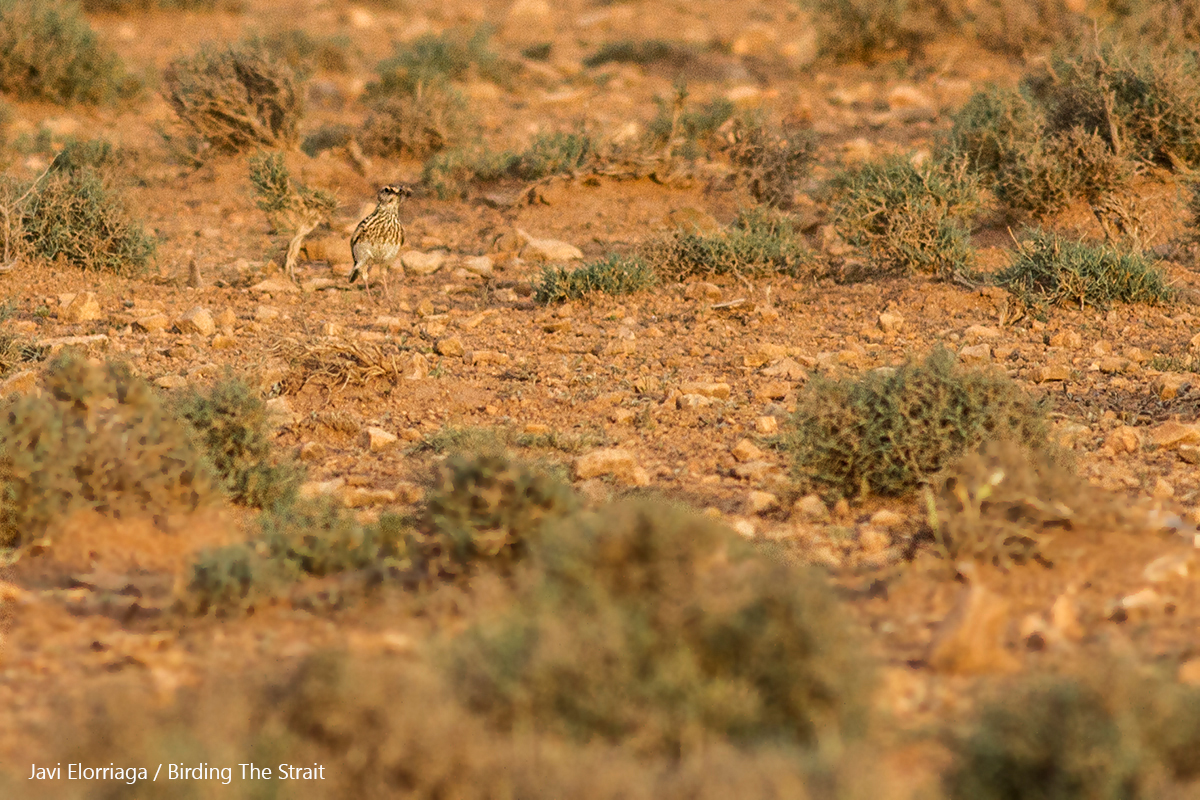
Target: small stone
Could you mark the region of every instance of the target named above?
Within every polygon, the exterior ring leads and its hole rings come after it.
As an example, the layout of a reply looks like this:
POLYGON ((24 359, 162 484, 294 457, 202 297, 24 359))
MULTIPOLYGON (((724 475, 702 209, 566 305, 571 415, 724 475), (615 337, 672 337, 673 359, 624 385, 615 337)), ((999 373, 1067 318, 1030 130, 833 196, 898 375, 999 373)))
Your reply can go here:
POLYGON ((360 436, 359 445, 367 449, 371 452, 383 452, 395 446, 399 440, 397 436, 379 427, 366 427, 360 436))
POLYGON ((844 497, 837 500, 832 510, 832 514, 839 519, 844 519, 850 516, 850 509, 848 501, 844 497))
POLYGON ((446 254, 438 251, 427 253, 415 250, 410 250, 403 253, 400 258, 401 263, 408 274, 423 276, 436 272, 443 264, 446 258, 446 254))
POLYGON ((756 419, 755 426, 757 433, 764 435, 772 435, 778 432, 778 420, 773 416, 761 416, 756 419))
POLYGON ((90 292, 80 292, 72 297, 62 312, 61 317, 66 323, 77 323, 97 320, 102 317, 100 305, 94 293, 90 292))
MULTIPOLYGON (((693 207, 685 207, 669 212, 662 220, 667 226, 688 234, 715 234, 721 231, 721 225, 711 214, 693 207)), ((711 284, 701 284, 707 286, 716 287, 711 284)), ((689 288, 693 286, 698 284, 689 284, 689 288)), ((720 293, 717 288, 718 298, 720 293)))
POLYGON ((1145 610, 1150 611, 1162 609, 1165 605, 1165 599, 1154 589, 1149 587, 1124 597, 1118 603, 1119 610, 1132 611, 1145 610))
POLYGON ((1184 444, 1200 445, 1200 426, 1190 425, 1172 421, 1168 421, 1152 428, 1147 433, 1147 439, 1156 447, 1164 449, 1175 449, 1184 444))
POLYGON ((1051 608, 1050 621, 1053 628, 1065 639, 1071 641, 1076 641, 1082 638, 1084 634, 1084 630, 1078 619, 1078 607, 1071 593, 1065 593, 1057 598, 1051 608))
POLYGON ((730 525, 734 531, 744 538, 749 539, 754 539, 757 533, 756 526, 754 521, 746 518, 737 518, 730 521, 730 525))
POLYGON ((1177 453, 1180 459, 1186 463, 1194 465, 1200 464, 1200 446, 1188 444, 1182 444, 1177 449, 1177 453))
POLYGON ((1175 493, 1173 486, 1161 477, 1157 477, 1152 493, 1152 498, 1161 500, 1173 497, 1175 493))
POLYGON ((796 501, 792 508, 793 514, 797 515, 801 520, 811 522, 827 522, 830 518, 829 509, 819 496, 815 494, 810 494, 796 501))
POLYGON ((1046 365, 1039 368, 1035 374, 1035 380, 1040 383, 1044 382, 1061 381, 1066 381, 1070 379, 1070 367, 1066 365, 1046 365))
POLYGON ((1177 396, 1185 386, 1190 385, 1191 381, 1187 376, 1176 373, 1167 372, 1160 375, 1153 381, 1152 386, 1160 400, 1168 400, 1177 396))
POLYGON ((203 307, 198 306, 192 308, 177 320, 176 327, 183 333, 194 333, 206 336, 213 334, 216 329, 216 324, 209 310, 203 307))
POLYGON ((746 513, 756 515, 778 507, 779 503, 779 499, 777 495, 767 492, 754 490, 749 492, 746 502, 746 513))
POLYGON ((226 308, 217 314, 214 320, 218 327, 227 332, 231 332, 237 321, 236 315, 230 308, 226 308))
POLYGON ((235 338, 229 335, 223 334, 215 334, 211 340, 210 345, 213 349, 220 350, 233 349, 237 343, 235 338))
POLYGON ((618 448, 605 448, 595 450, 580 456, 575 461, 574 468, 577 481, 607 475, 611 475, 624 484, 637 486, 645 486, 649 484, 649 476, 645 469, 641 467, 636 456, 630 451, 618 448))
POLYGON ((1077 349, 1082 347, 1082 337, 1077 331, 1062 331, 1052 336, 1049 343, 1051 347, 1056 347, 1070 349, 1077 349))
POLYGON ((269 278, 258 283, 249 288, 251 292, 263 293, 272 295, 297 293, 301 292, 301 288, 291 281, 277 278, 269 278))
POLYGON ((686 394, 697 394, 705 397, 722 400, 726 400, 730 397, 731 391, 730 385, 726 383, 712 383, 685 383, 679 389, 686 394))
POLYGON ((339 495, 344 508, 361 508, 394 503, 396 499, 395 493, 389 490, 350 486, 343 489, 339 495))
POLYGON ((890 90, 887 96, 887 102, 890 109, 930 109, 934 106, 932 100, 919 89, 911 85, 899 85, 890 90))
POLYGON ((287 399, 283 397, 278 397, 266 400, 265 407, 269 422, 277 427, 287 427, 295 424, 300 417, 291 407, 287 399))
POLYGON ((269 322, 279 318, 281 314, 280 310, 275 307, 263 305, 259 305, 255 310, 254 319, 259 322, 269 322))
POLYGON ((166 329, 170 326, 170 321, 166 314, 157 311, 138 318, 133 323, 134 328, 146 332, 151 332, 162 331, 166 329))
POLYGON ((470 365, 493 364, 503 365, 509 363, 511 359, 507 353, 489 350, 476 350, 464 353, 464 361, 470 365))
POLYGON ((1143 570, 1143 577, 1153 583, 1159 583, 1170 578, 1176 577, 1187 578, 1196 554, 1194 549, 1181 553, 1170 553, 1159 557, 1150 562, 1143 570))
POLYGON ((676 403, 676 407, 681 410, 706 407, 713 404, 713 399, 699 394, 680 394, 675 397, 676 403))
POLYGON ((1123 425, 1111 431, 1105 439, 1105 444, 1111 448, 1115 453, 1134 453, 1139 451, 1141 447, 1141 435, 1137 430, 1129 426, 1123 425))
POLYGON ((777 37, 777 33, 774 27, 763 22, 751 22, 736 35, 732 43, 731 52, 738 56, 762 56, 773 50, 777 37))
POLYGON ((325 445, 318 442, 311 441, 302 444, 299 453, 300 460, 306 462, 313 462, 323 460, 327 455, 327 449, 325 445))
POLYGON ((972 325, 966 329, 963 335, 965 340, 977 342, 983 340, 990 340, 1000 337, 1000 331, 995 328, 979 325, 972 325))
POLYGON ((897 314, 889 312, 883 312, 879 314, 878 321, 879 328, 886 334, 893 334, 898 332, 902 327, 904 323, 903 317, 897 314))
POLYGON ((1180 683, 1193 686, 1200 686, 1200 658, 1192 658, 1180 665, 1177 675, 1177 679, 1180 683))
POLYGON ((743 438, 732 448, 731 453, 739 462, 747 462, 762 459, 764 455, 762 450, 755 445, 748 439, 743 438))
POLYGON ((927 660, 931 667, 940 671, 957 674, 981 674, 1012 671, 1020 667, 1017 659, 1004 648, 1004 641, 1009 621, 1009 600, 990 591, 979 583, 962 590, 955 607, 947 616, 935 633, 927 660))
POLYGON ((981 343, 976 345, 966 346, 960 349, 959 354, 960 359, 964 364, 981 363, 990 360, 992 353, 991 346, 986 343, 981 343))
POLYGON ((32 391, 37 386, 38 374, 33 370, 21 370, 5 378, 0 384, 0 395, 5 397, 15 394, 23 395, 32 391))
POLYGON ((158 378, 154 381, 155 385, 165 389, 176 389, 185 387, 187 384, 187 380, 184 376, 178 375, 169 375, 158 378))
POLYGON ((1131 360, 1121 357, 1111 356, 1100 358, 1096 363, 1100 372, 1107 374, 1115 374, 1128 372, 1132 364, 1131 360))
POLYGON ((784 358, 779 360, 770 366, 762 370, 762 375, 769 377, 783 378, 787 380, 796 381, 806 380, 808 374, 808 370, 798 362, 791 358, 784 358))
POLYGON ((525 242, 521 255, 529 261, 566 261, 579 260, 583 258, 583 252, 573 245, 559 240, 535 238, 521 229, 517 229, 516 234, 525 242))
POLYGON ((494 274, 494 265, 493 260, 488 256, 484 255, 482 256, 471 256, 463 258, 460 266, 468 272, 481 277, 488 277, 494 274))
POLYGON ((549 426, 539 423, 527 423, 523 431, 526 434, 539 436, 549 434, 551 430, 549 426))
POLYGON ((414 353, 409 359, 406 367, 404 371, 404 380, 423 380, 428 377, 429 371, 429 365, 428 360, 422 353, 414 353))
POLYGON ((461 357, 465 351, 462 341, 456 337, 450 337, 436 342, 435 349, 438 354, 447 357, 461 357))

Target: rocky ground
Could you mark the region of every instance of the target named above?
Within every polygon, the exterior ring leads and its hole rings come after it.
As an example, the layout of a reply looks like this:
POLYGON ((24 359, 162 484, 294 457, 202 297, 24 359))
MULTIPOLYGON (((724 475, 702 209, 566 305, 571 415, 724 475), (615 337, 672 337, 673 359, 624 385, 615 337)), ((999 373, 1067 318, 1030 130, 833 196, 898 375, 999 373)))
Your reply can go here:
MULTIPOLYGON (((371 297, 348 285, 350 232, 385 181, 419 182, 420 162, 372 159, 364 169, 337 151, 287 158, 305 183, 334 190, 342 203, 332 226, 311 236, 297 284, 280 273, 281 245, 254 204, 243 156, 186 169, 171 162, 155 127, 174 123, 170 107, 152 91, 133 108, 92 110, 17 103, 9 135, 104 136, 128 151, 131 202, 160 241, 156 271, 130 280, 29 261, 0 277, 0 295, 13 309, 1 327, 52 351, 68 345, 124 360, 165 390, 208 381, 229 369, 255 377, 277 416, 279 444, 307 464, 306 493, 333 493, 366 516, 414 506, 440 452, 475 435, 564 466, 591 503, 630 490, 654 490, 720 516, 746 538, 782 542, 791 557, 828 569, 883 665, 879 704, 906 732, 960 717, 980 693, 1008 675, 1116 652, 1176 670, 1183 681, 1200 682, 1194 635, 1200 616, 1195 554, 1200 487, 1200 385, 1193 386, 1192 353, 1199 348, 1195 262, 1170 176, 1151 175, 1139 191, 1158 223, 1152 242, 1182 299, 1166 307, 1115 306, 1104 312, 1057 307, 1042 317, 1026 315, 1007 292, 913 277, 851 285, 791 278, 669 282, 647 292, 546 307, 531 299, 542 265, 627 252, 687 219, 728 223, 751 199, 715 165, 671 176, 593 175, 501 187, 457 202, 417 195, 403 208, 411 251, 391 278, 391 298, 371 297), (1051 404, 1055 435, 1075 452, 1081 474, 1138 513, 1089 530, 1064 532, 1048 546, 1048 563, 1006 571, 981 566, 964 578, 922 543, 925 511, 916 500, 829 504, 795 489, 779 440, 799 391, 814 372, 837 377, 900 364, 942 344, 968 363, 991 364, 1051 404)), ((363 118, 355 99, 392 42, 461 24, 498 23, 496 45, 508 52, 552 40, 550 60, 528 61, 515 88, 471 82, 465 88, 495 146, 521 146, 536 132, 585 126, 603 137, 622 137, 651 118, 679 75, 671 66, 582 66, 583 57, 608 40, 657 37, 711 46, 683 74, 697 102, 720 96, 809 124, 820 137, 819 163, 805 192, 813 246, 832 259, 850 255, 822 227, 819 182, 840 166, 881 153, 927 150, 971 91, 990 81, 1013 83, 1023 64, 952 42, 930 49, 922 62, 840 66, 817 59, 810 26, 792 3, 588 3, 576 2, 345 4, 339 2, 247 3, 244 12, 161 12, 91 19, 135 69, 158 70, 199 43, 292 26, 346 37, 355 52, 349 72, 315 76, 306 128, 363 118)), ((323 648, 411 655, 429 633, 463 616, 454 606, 414 612, 409 598, 319 612, 283 603, 244 619, 180 618, 169 611, 194 551, 245 538, 246 512, 222 510, 160 524, 79 517, 46 550, 11 567, 0 590, 5 615, 0 672, 0 752, 10 765, 38 761, 61 706, 95 693, 117 672, 163 698, 226 673, 279 668, 323 648)), ((925 785, 944 764, 939 744, 903 745, 887 761, 899 788, 925 785)), ((998 223, 974 237, 984 266, 1004 264, 1009 233, 998 223)), ((1055 226, 1094 237, 1100 230, 1085 209, 1066 212, 1055 226)), ((36 381, 37 366, 9 373, 0 391, 28 391, 36 381)), ((47 157, 36 152, 17 155, 13 170, 36 175, 47 157)))

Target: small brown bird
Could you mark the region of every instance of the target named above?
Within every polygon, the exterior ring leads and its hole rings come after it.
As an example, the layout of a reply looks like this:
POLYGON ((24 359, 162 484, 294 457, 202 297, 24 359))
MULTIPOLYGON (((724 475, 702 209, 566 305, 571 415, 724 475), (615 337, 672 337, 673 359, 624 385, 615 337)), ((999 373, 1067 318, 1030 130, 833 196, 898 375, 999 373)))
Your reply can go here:
POLYGON ((389 267, 396 259, 404 242, 404 231, 399 216, 399 208, 402 200, 412 195, 410 187, 399 184, 382 186, 378 193, 376 209, 359 223, 351 238, 350 244, 355 264, 349 279, 352 284, 362 275, 365 289, 369 293, 369 267, 374 263, 383 269, 384 294, 388 296, 387 276, 389 267))

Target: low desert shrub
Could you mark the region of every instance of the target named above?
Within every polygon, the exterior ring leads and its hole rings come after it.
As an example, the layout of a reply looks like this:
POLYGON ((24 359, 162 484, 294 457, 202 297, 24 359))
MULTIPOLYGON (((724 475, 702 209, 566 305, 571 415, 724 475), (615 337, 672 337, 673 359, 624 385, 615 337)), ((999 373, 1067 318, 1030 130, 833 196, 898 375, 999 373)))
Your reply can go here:
POLYGON ((453 577, 464 574, 484 563, 504 568, 528 555, 531 543, 549 521, 566 516, 576 510, 578 502, 570 487, 555 476, 520 463, 501 453, 478 455, 452 455, 438 469, 433 486, 426 499, 420 548, 426 571, 431 577, 453 577))
POLYGON ((274 59, 258 47, 242 44, 219 49, 205 47, 192 56, 175 61, 167 67, 163 77, 163 94, 191 136, 218 153, 237 153, 261 147, 287 147, 296 143, 298 123, 303 111, 302 95, 295 73, 287 64, 274 59))
POLYGON ((423 157, 457 146, 472 136, 477 126, 465 97, 448 83, 424 83, 416 85, 408 94, 377 95, 368 101, 370 111, 360 130, 359 140, 364 150, 372 155, 423 157))
POLYGON ((949 800, 1000 800, 1004 798, 1037 796, 1065 800, 1115 800, 1140 796, 1138 790, 1139 755, 1127 737, 1103 693, 1070 679, 1044 679, 1029 682, 1018 692, 987 707, 972 733, 958 744, 958 763, 945 781, 949 800))
POLYGON ((723 231, 713 234, 690 230, 681 230, 664 239, 649 244, 645 249, 645 257, 658 273, 674 280, 682 280, 688 277, 732 274, 750 277, 778 274, 798 277, 812 272, 816 257, 807 247, 787 216, 769 209, 755 209, 742 212, 733 226, 723 231))
POLYGON ((549 266, 545 268, 536 288, 534 297, 536 302, 547 304, 581 299, 594 293, 613 295, 623 295, 636 293, 654 285, 656 281, 655 273, 642 259, 611 254, 606 259, 592 262, 576 269, 549 266))
POLYGON ((338 204, 336 197, 328 191, 312 188, 293 181, 281 152, 252 156, 249 163, 249 178, 254 188, 258 207, 266 213, 274 232, 287 235, 289 240, 284 260, 286 273, 294 278, 296 264, 305 238, 318 226, 327 222, 338 204))
POLYGON ((688 92, 684 85, 678 84, 670 101, 657 96, 658 114, 648 125, 642 146, 650 150, 664 152, 670 156, 694 161, 706 153, 708 145, 720 127, 733 117, 735 110, 733 103, 726 98, 718 97, 706 104, 697 107, 688 103, 688 92))
POLYGON ((854 497, 872 494, 892 496, 909 493, 960 457, 992 439, 1005 437, 1032 448, 1044 444, 1047 431, 1044 408, 1001 372, 961 367, 951 353, 938 347, 923 362, 910 362, 892 371, 874 371, 860 377, 834 381, 816 375, 800 394, 785 445, 791 454, 796 477, 804 483, 829 489, 835 494, 854 497))
POLYGON ((228 375, 204 392, 191 388, 176 401, 175 411, 193 431, 199 447, 207 456, 215 473, 234 502, 258 508, 267 508, 293 502, 304 474, 303 469, 289 460, 277 459, 270 437, 272 426, 265 403, 245 381, 228 375))
POLYGON ((127 367, 112 363, 97 366, 81 356, 68 352, 52 362, 43 381, 43 394, 8 397, 0 411, 0 546, 19 546, 39 538, 57 520, 73 512, 86 509, 114 515, 148 515, 193 509, 216 494, 214 481, 201 454, 194 448, 188 431, 142 379, 135 377, 127 367))
POLYGON ((1010 266, 995 275, 996 282, 1030 305, 1078 304, 1082 307, 1104 308, 1113 302, 1158 304, 1169 302, 1174 295, 1160 269, 1143 253, 1121 252, 1108 244, 1073 241, 1055 233, 1038 229, 1027 232, 1017 246, 1010 266))
POLYGON ((353 46, 349 38, 341 35, 333 36, 315 36, 304 30, 294 28, 280 30, 250 38, 247 43, 249 47, 267 53, 273 60, 287 64, 297 76, 310 75, 315 69, 330 73, 346 73, 351 69, 353 46))
POLYGON ((75 102, 97 104, 131 94, 137 87, 126 73, 118 57, 103 47, 77 7, 73 4, 48 0, 0 0, 0 90, 21 99, 66 103, 75 102))
POLYGON ((732 140, 728 150, 731 161, 748 187, 756 201, 781 209, 789 209, 793 204, 797 182, 805 177, 816 156, 816 140, 810 130, 793 125, 784 125, 775 130, 760 120, 739 119, 730 134, 732 140))
POLYGON ((1025 563, 1043 555, 1042 546, 1060 532, 1101 525, 1112 527, 1113 520, 1122 516, 1115 507, 1079 477, 1063 453, 1047 448, 1034 450, 1009 440, 988 440, 976 451, 967 452, 935 479, 925 495, 930 524, 939 552, 952 563, 964 558, 975 558, 1004 567, 1025 563))
POLYGON ((868 676, 851 627, 846 624, 831 592, 815 573, 799 572, 760 556, 719 523, 660 500, 627 501, 554 524, 539 541, 536 557, 543 576, 497 621, 478 624, 450 645, 450 673, 460 698, 499 727, 565 735, 575 740, 635 743, 639 751, 674 756, 706 741, 725 739, 742 746, 766 744, 816 749, 863 733, 868 676))
POLYGON ((511 78, 515 67, 490 46, 491 31, 484 26, 472 30, 457 29, 438 34, 425 34, 410 42, 396 44, 394 55, 377 66, 378 79, 366 86, 365 97, 369 102, 383 98, 415 95, 419 87, 444 85, 452 81, 461 81, 472 75, 502 84, 511 78))
POLYGON ((22 236, 32 253, 48 260, 60 258, 80 268, 129 275, 140 273, 150 263, 156 248, 156 241, 145 233, 141 223, 132 217, 121 194, 113 188, 105 168, 113 157, 111 148, 105 143, 70 143, 56 158, 46 176, 28 187, 19 209, 22 236))
POLYGON ((971 221, 980 206, 978 183, 963 160, 917 165, 904 158, 894 157, 849 168, 835 176, 831 182, 833 222, 839 233, 851 244, 864 249, 878 272, 897 274, 920 272, 946 277, 969 270, 975 258, 969 239, 971 221))
POLYGON ((509 179, 531 181, 558 174, 571 174, 583 168, 595 158, 596 146, 591 137, 580 133, 539 134, 525 151, 494 151, 481 144, 456 148, 438 153, 425 162, 421 180, 434 196, 444 199, 465 197, 471 185, 509 179))

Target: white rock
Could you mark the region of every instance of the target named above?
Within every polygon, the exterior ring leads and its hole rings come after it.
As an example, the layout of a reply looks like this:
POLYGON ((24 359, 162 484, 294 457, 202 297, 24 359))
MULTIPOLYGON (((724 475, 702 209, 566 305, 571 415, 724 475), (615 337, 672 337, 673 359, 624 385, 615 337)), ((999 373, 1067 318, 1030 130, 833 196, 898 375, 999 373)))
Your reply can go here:
POLYGON ((368 449, 372 452, 382 452, 389 449, 395 445, 399 440, 397 436, 379 427, 367 427, 360 436, 359 445, 368 449))
POLYGON ((591 451, 578 457, 574 465, 575 475, 578 480, 585 480, 605 475, 611 475, 627 485, 646 486, 650 482, 648 473, 639 463, 637 457, 630 451, 618 448, 604 448, 591 451))
POLYGON ((400 258, 406 272, 415 275, 427 275, 436 272, 445 262, 446 254, 439 251, 427 253, 415 250, 411 250, 403 253, 400 258))
POLYGON ((94 293, 90 292, 81 292, 76 294, 67 302, 62 314, 62 318, 65 322, 76 323, 96 320, 102 318, 102 311, 94 293))
POLYGON ((183 333, 195 333, 205 336, 213 334, 216 330, 216 324, 210 311, 204 307, 198 306, 189 310, 177 320, 176 326, 183 333))
POLYGON ((490 277, 494 272, 494 265, 492 260, 488 255, 465 257, 461 263, 461 267, 472 274, 484 277, 490 277))
POLYGON ((579 260, 583 258, 583 252, 573 245, 559 240, 535 238, 520 228, 516 230, 517 234, 525 244, 521 254, 526 259, 536 261, 564 261, 579 260))

